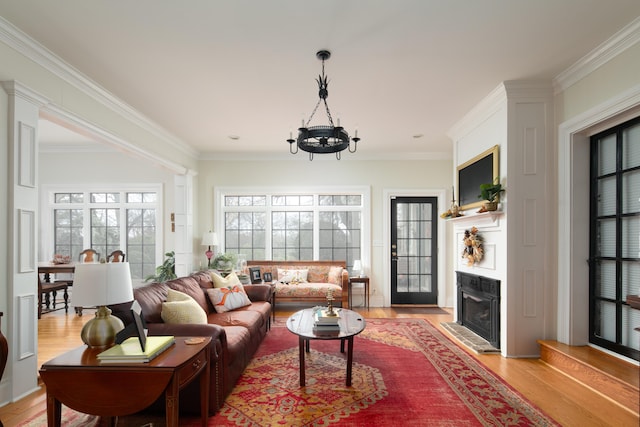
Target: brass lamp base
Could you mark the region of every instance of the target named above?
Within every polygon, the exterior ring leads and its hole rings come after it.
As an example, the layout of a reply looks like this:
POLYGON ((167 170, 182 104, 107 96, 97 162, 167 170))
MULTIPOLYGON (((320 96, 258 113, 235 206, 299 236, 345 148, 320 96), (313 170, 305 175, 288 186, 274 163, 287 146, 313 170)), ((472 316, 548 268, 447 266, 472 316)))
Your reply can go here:
POLYGON ((83 327, 81 333, 81 339, 86 345, 92 348, 105 348, 114 345, 116 334, 124 328, 123 322, 118 318, 111 315, 111 310, 105 306, 99 306, 93 319, 89 320, 83 327))

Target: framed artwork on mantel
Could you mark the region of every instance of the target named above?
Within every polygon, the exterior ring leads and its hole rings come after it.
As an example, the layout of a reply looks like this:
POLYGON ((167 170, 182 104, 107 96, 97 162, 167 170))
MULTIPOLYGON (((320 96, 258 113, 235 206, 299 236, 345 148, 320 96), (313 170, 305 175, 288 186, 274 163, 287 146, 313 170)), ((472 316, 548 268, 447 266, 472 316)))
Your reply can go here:
POLYGON ((461 210, 471 209, 482 206, 484 201, 479 198, 480 191, 479 186, 484 183, 492 183, 495 178, 499 176, 499 145, 496 145, 491 148, 476 156, 457 167, 458 199, 458 204, 461 210))

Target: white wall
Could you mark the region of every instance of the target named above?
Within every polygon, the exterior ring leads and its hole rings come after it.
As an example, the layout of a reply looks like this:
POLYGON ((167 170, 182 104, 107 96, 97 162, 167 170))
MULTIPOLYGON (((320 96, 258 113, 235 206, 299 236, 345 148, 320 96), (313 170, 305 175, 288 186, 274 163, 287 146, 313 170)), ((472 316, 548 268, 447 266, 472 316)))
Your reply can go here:
MULTIPOLYGON (((315 159, 311 162, 305 157, 296 156, 291 160, 262 162, 256 161, 202 161, 199 166, 198 216, 200 229, 195 232, 196 236, 215 228, 214 206, 217 201, 213 200, 214 188, 237 186, 249 188, 255 187, 300 188, 336 187, 341 185, 356 186, 369 186, 371 190, 371 263, 370 271, 372 296, 371 305, 383 305, 381 296, 390 283, 384 272, 384 265, 389 262, 387 251, 384 249, 385 235, 383 191, 389 189, 422 190, 444 190, 449 198, 452 184, 451 160, 415 161, 363 161, 348 159, 336 160, 332 155, 330 159, 315 159)), ((445 275, 444 280, 450 281, 452 267, 448 262, 444 270, 439 273, 445 275)), ((448 203, 438 207, 439 212, 447 211, 448 203)), ((452 295, 447 295, 444 300, 452 302, 452 295)), ((447 254, 440 251, 442 257, 447 254)), ((441 220, 441 226, 446 226, 441 220)))
MULTIPOLYGON (((589 168, 589 136, 640 115, 640 42, 620 52, 597 52, 603 56, 610 55, 614 57, 567 87, 555 97, 558 127, 558 145, 557 149, 558 167, 558 255, 558 341, 572 345, 584 345, 588 343, 588 307, 589 295, 588 276, 589 194, 588 174, 589 168)), ((640 23, 633 30, 634 37, 628 35, 621 40, 639 40, 640 23)), ((636 332, 636 339, 640 341, 640 333, 636 332)), ((565 80, 560 80, 557 84, 563 84, 565 80)))
MULTIPOLYGON (((8 189, 6 184, 9 180, 8 173, 8 145, 7 140, 8 132, 8 95, 4 90, 0 90, 0 164, 5 165, 2 169, 3 179, 0 180, 4 185, 0 185, 0 206, 7 206, 8 200, 8 189)), ((6 284, 0 284, 0 311, 4 313, 2 320, 0 320, 2 333, 7 336, 8 325, 6 320, 8 315, 7 310, 10 306, 7 304, 8 298, 8 287, 6 286, 8 271, 7 258, 7 248, 6 244, 0 244, 0 271, 4 272, 1 280, 6 284)), ((0 209, 0 242, 8 242, 8 226, 7 209, 0 209)), ((0 402, 2 402, 2 396, 0 393, 0 402)))
MULTIPOLYGON (((162 221, 161 225, 164 230, 162 253, 174 249, 174 241, 170 223, 170 213, 173 208, 174 192, 174 174, 170 171, 156 166, 129 154, 113 151, 106 151, 102 152, 76 153, 41 153, 39 166, 39 185, 78 185, 95 184, 105 185, 114 184, 161 184, 163 193, 162 221)), ((40 233, 47 233, 48 229, 43 229, 40 233)), ((41 211, 46 207, 41 205, 41 211)), ((40 256, 43 252, 41 248, 40 256)))

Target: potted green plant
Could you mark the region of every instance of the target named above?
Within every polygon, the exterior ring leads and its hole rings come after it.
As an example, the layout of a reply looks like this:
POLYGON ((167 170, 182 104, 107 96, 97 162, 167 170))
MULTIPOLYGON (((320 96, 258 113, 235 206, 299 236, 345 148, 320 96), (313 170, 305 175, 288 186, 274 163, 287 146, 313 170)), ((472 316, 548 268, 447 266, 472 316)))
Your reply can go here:
POLYGON ((155 274, 150 276, 146 277, 145 281, 164 282, 177 278, 175 271, 175 252, 171 251, 164 254, 166 258, 162 265, 156 267, 155 274))
POLYGON ((480 192, 479 198, 485 200, 483 207, 485 211, 496 211, 499 200, 500 193, 504 192, 505 190, 499 181, 499 177, 496 177, 493 183, 484 183, 479 186, 480 192))
POLYGON ((237 263, 237 255, 233 253, 220 253, 213 259, 212 264, 212 268, 219 271, 224 277, 234 270, 237 263))

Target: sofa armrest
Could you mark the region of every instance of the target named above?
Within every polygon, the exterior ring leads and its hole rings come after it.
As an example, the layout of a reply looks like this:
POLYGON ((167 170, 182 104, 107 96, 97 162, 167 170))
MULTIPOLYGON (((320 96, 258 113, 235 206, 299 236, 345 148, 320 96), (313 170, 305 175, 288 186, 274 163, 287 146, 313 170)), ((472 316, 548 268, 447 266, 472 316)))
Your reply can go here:
POLYGON ((341 307, 345 307, 350 309, 349 305, 349 274, 348 269, 344 268, 341 275, 341 285, 342 289, 341 298, 341 307))
POLYGON ((248 296, 251 301, 262 301, 271 302, 271 298, 272 288, 270 285, 258 284, 253 285, 243 285, 244 288, 248 296))

